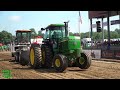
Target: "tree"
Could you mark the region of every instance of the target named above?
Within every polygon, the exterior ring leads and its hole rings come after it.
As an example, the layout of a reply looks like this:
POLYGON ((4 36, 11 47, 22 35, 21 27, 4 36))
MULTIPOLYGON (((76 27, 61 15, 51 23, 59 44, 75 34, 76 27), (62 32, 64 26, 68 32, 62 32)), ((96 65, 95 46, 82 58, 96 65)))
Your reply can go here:
POLYGON ((0 33, 0 42, 4 43, 2 44, 7 44, 11 42, 12 38, 12 34, 4 30, 1 32, 0 33))
POLYGON ((81 33, 81 39, 85 38, 84 37, 84 33, 81 33))
MULTIPOLYGON (((120 29, 117 29, 117 27, 114 31, 110 31, 110 37, 111 39, 116 38, 120 38, 120 29)), ((102 32, 97 33, 99 32, 93 32, 93 37, 92 35, 93 40, 102 40, 102 32)), ((84 32, 86 33, 81 33, 81 39, 84 38, 88 38, 89 36, 89 32, 84 32)), ((104 31, 104 39, 108 39, 108 32, 105 28, 104 31)), ((74 33, 75 36, 79 35, 79 33, 74 33)))
POLYGON ((38 36, 40 36, 44 37, 44 32, 43 34, 41 30, 39 31, 38 32, 38 36))
POLYGON ((37 34, 34 28, 29 29, 32 31, 31 36, 33 39, 36 35, 37 37, 37 34))
POLYGON ((81 33, 81 38, 89 38, 89 32, 85 32, 87 33, 81 33))
POLYGON ((114 31, 109 32, 111 33, 110 37, 111 39, 115 38, 119 38, 119 36, 118 32, 114 31))
POLYGON ((75 35, 71 32, 69 32, 69 35, 71 36, 75 35))
POLYGON ((79 33, 75 33, 72 35, 76 36, 80 36, 80 34, 79 33))
POLYGON ((93 37, 94 40, 99 40, 100 38, 100 33, 98 32, 94 32, 93 37))
POLYGON ((106 30, 104 30, 104 38, 107 39, 108 39, 108 31, 106 30))
POLYGON ((115 31, 119 34, 120 34, 120 29, 117 29, 116 27, 115 31))

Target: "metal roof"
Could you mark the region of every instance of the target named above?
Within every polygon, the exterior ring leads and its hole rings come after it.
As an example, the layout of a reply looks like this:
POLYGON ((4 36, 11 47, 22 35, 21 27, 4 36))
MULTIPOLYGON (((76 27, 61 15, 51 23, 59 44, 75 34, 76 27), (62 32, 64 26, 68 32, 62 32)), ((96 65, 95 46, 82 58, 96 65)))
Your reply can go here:
POLYGON ((51 24, 46 27, 47 28, 48 28, 52 26, 66 26, 63 24, 51 24))
MULTIPOLYGON (((89 19, 96 18, 103 18, 101 17, 106 18, 108 15, 108 11, 88 11, 89 17, 89 19)), ((120 11, 109 11, 110 15, 109 18, 111 16, 120 15, 120 11)))
POLYGON ((31 30, 18 30, 15 32, 31 32, 31 30))

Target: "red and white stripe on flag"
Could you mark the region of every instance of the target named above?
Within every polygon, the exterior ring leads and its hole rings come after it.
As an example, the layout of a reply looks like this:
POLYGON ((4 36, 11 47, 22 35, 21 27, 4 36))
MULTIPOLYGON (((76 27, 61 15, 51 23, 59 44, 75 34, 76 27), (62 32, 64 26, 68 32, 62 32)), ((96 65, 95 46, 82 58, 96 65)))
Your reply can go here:
POLYGON ((82 20, 81 15, 79 10, 79 23, 80 21, 82 25, 82 20))

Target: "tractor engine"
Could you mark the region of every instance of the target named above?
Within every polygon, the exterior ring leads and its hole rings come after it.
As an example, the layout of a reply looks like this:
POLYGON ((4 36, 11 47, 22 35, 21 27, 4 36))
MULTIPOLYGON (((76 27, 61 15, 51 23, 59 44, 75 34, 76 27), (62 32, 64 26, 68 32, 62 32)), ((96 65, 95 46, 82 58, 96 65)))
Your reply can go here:
POLYGON ((68 60, 69 58, 68 62, 69 60, 69 66, 72 66, 75 62, 75 58, 76 60, 78 56, 79 58, 81 54, 80 55, 81 51, 81 50, 80 46, 81 48, 80 37, 74 36, 70 36, 66 38, 65 38, 62 40, 60 40, 59 49, 60 53, 64 53, 67 57, 68 60))

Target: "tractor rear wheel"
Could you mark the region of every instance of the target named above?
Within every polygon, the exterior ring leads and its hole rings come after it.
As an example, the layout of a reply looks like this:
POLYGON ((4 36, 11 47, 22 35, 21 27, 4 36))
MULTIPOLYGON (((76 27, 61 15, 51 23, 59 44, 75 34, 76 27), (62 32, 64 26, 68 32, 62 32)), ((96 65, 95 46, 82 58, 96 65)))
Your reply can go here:
POLYGON ((60 72, 63 72, 68 66, 67 59, 64 55, 58 54, 54 56, 53 61, 53 65, 56 70, 56 71, 60 72))
POLYGON ((32 45, 30 49, 30 57, 29 55, 30 59, 30 66, 35 69, 38 68, 39 68, 39 67, 41 63, 41 51, 40 47, 35 47, 37 46, 32 45))
POLYGON ((44 45, 42 46, 41 47, 42 57, 41 66, 45 68, 51 68, 52 67, 52 63, 53 55, 52 50, 50 49, 51 48, 45 45, 44 45))
POLYGON ((78 67, 82 69, 88 69, 90 67, 91 63, 91 56, 86 54, 87 53, 81 53, 81 57, 80 57, 76 59, 78 67))

